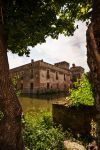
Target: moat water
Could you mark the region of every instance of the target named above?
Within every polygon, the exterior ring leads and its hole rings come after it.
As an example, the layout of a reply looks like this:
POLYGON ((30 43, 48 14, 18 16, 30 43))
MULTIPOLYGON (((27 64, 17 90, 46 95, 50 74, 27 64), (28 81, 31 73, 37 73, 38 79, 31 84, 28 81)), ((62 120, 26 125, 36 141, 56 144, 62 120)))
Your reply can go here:
POLYGON ((55 95, 57 96, 52 96, 42 97, 42 95, 40 99, 40 97, 36 98, 38 97, 31 97, 27 96, 23 97, 24 96, 19 97, 19 100, 22 106, 23 111, 26 112, 31 111, 38 112, 42 110, 52 111, 52 104, 58 101, 63 100, 67 97, 65 96, 59 96, 55 95))

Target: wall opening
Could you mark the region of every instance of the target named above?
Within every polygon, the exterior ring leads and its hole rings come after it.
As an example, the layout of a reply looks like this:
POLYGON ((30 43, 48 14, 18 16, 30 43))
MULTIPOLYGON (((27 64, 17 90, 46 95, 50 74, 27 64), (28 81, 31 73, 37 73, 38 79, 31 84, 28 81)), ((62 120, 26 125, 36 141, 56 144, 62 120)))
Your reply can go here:
POLYGON ((30 90, 33 90, 33 83, 30 83, 30 90))
POLYGON ((50 70, 47 70, 47 79, 51 78, 50 77, 50 70))
POLYGON ((50 83, 47 83, 47 89, 51 88, 50 87, 50 83))

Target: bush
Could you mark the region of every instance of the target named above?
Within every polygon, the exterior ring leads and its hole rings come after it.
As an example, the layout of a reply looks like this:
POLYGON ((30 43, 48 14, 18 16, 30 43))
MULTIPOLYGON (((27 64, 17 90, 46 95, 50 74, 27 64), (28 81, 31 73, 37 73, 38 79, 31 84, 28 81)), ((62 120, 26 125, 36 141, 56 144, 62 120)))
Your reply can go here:
POLYGON ((51 116, 51 114, 47 112, 42 112, 39 114, 34 114, 31 112, 32 113, 27 113, 25 116, 25 126, 23 132, 23 134, 25 145, 27 148, 27 149, 32 150, 63 150, 64 133, 62 132, 61 128, 54 127, 53 124, 51 116))
POLYGON ((88 76, 86 75, 85 75, 82 77, 83 78, 74 83, 74 87, 76 88, 71 89, 70 92, 70 96, 68 98, 71 103, 71 105, 79 106, 80 104, 89 105, 93 105, 94 104, 94 100, 92 92, 92 89, 90 84, 88 80, 88 76))

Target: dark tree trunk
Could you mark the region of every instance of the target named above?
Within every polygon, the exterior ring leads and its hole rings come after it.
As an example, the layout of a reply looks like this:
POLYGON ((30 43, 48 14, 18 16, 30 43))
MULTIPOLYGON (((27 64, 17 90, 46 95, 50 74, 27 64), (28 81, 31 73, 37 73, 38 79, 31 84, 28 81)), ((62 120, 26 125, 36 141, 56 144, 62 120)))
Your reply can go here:
POLYGON ((97 136, 97 138, 98 150, 100 150, 100 0, 94 0, 93 3, 93 9, 91 23, 88 28, 87 33, 87 50, 88 64, 90 68, 90 78, 93 88, 93 92, 95 100, 95 104, 97 112, 96 120, 97 126, 96 130, 97 136))
POLYGON ((21 107, 15 93, 13 89, 9 75, 9 68, 7 54, 7 39, 5 29, 5 19, 4 21, 5 15, 4 17, 5 7, 4 0, 0 0, 0 111, 2 111, 4 115, 2 119, 1 121, 0 119, 0 150, 22 150, 24 149, 23 142, 21 135, 21 114, 22 112, 21 107))

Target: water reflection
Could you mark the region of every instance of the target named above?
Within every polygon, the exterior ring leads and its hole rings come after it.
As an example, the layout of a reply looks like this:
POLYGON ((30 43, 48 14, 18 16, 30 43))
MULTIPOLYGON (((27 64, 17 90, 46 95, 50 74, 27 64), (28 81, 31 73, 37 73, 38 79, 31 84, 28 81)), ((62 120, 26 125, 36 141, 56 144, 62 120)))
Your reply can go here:
POLYGON ((39 110, 44 110, 51 111, 52 109, 52 103, 53 103, 60 100, 64 100, 65 99, 65 95, 64 97, 60 97, 59 99, 59 97, 53 98, 49 97, 45 98, 41 97, 40 99, 40 97, 36 98, 32 97, 19 97, 19 100, 22 106, 23 111, 26 112, 31 110, 37 112, 41 111, 39 110))

